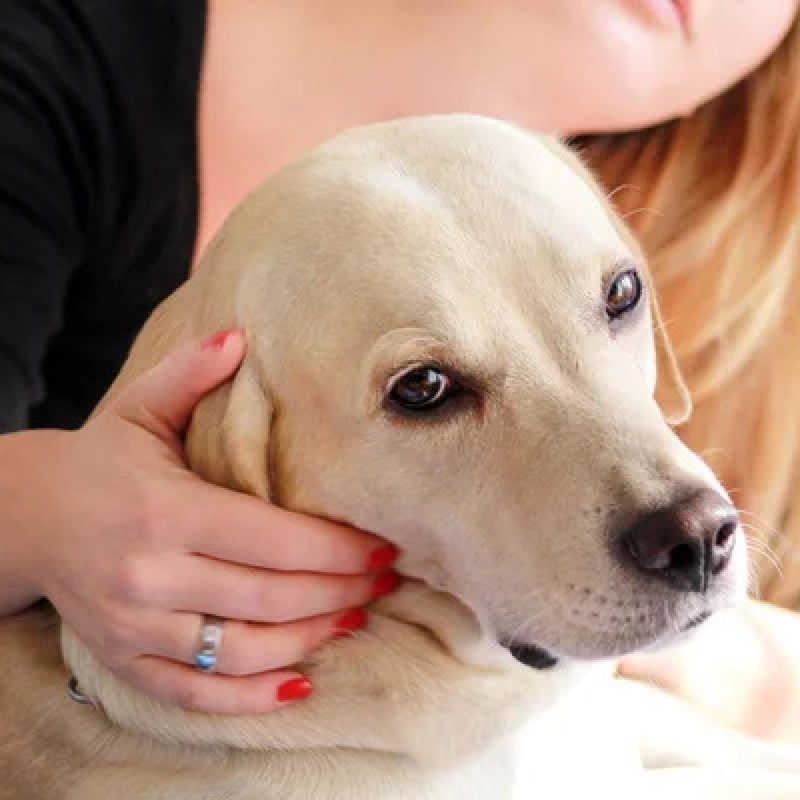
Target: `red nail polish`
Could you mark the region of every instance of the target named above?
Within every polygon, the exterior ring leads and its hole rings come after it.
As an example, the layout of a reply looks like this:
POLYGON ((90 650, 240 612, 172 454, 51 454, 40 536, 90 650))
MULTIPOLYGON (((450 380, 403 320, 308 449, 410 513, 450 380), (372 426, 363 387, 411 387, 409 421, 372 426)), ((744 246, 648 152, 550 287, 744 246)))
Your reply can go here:
POLYGON ((310 681, 305 678, 295 678, 284 683, 279 686, 276 691, 276 699, 280 702, 287 702, 306 698, 313 692, 313 687, 310 681))
POLYGON ((222 331, 216 334, 206 341, 202 346, 202 350, 221 350, 231 335, 237 332, 235 328, 230 330, 222 331))
POLYGON ((362 628, 366 625, 368 616, 365 610, 361 608, 354 608, 340 616, 335 622, 335 636, 346 636, 351 632, 362 628))
POLYGON ((368 572, 387 568, 393 564, 398 558, 400 554, 398 548, 391 544, 382 547, 372 552, 368 558, 367 567, 368 572))
POLYGON ((391 572, 387 572, 376 579, 372 587, 371 598, 376 599, 389 593, 397 588, 400 584, 402 579, 397 573, 391 572))

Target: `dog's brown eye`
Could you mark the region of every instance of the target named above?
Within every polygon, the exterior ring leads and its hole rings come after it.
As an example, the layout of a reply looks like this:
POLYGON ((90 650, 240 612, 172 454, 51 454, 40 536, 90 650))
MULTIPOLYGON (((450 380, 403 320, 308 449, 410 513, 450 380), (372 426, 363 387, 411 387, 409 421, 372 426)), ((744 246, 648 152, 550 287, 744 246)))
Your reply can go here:
POLYGON ((631 310, 637 305, 642 295, 642 281, 636 269, 629 269, 616 275, 608 289, 606 300, 606 311, 610 319, 614 319, 631 310))
POLYGON ((446 375, 435 367, 416 367, 398 378, 393 385, 389 394, 390 399, 398 406, 409 411, 429 411, 437 407, 449 397, 453 387, 453 381, 446 375))

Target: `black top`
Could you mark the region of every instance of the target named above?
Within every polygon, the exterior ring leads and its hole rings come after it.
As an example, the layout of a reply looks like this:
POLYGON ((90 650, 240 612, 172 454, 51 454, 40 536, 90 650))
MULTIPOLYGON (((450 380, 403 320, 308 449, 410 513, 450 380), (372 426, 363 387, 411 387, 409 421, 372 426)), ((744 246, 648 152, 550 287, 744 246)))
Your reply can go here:
POLYGON ((32 427, 79 427, 117 373, 135 336, 154 307, 187 277, 193 252, 197 220, 196 108, 207 9, 204 0, 0 0, 0 433, 32 427))

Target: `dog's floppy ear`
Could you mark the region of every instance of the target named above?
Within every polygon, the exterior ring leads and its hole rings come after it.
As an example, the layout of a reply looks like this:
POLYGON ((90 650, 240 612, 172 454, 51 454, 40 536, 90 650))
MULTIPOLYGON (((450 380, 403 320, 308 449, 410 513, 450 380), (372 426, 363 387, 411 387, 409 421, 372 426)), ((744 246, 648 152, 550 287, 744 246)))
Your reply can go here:
POLYGON ((247 355, 233 379, 203 398, 194 411, 186 437, 186 453, 190 467, 201 477, 216 484, 251 494, 267 500, 269 496, 268 462, 269 434, 273 409, 271 400, 251 357, 247 355))
POLYGON ((657 369, 656 400, 665 418, 670 425, 677 426, 687 421, 692 412, 693 406, 691 395, 683 377, 674 349, 668 335, 655 290, 651 290, 650 295, 651 309, 656 343, 657 369))

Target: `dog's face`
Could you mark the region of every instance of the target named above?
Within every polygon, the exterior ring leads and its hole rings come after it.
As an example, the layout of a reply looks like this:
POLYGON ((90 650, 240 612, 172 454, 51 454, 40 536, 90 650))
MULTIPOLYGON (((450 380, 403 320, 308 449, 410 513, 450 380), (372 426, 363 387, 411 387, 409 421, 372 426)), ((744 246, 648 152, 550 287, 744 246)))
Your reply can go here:
POLYGON ((266 495, 285 506, 344 520, 382 535, 404 549, 400 569, 460 598, 520 660, 540 667, 558 657, 600 658, 668 641, 743 591, 745 550, 735 515, 707 467, 682 445, 663 419, 655 400, 655 346, 644 266, 585 174, 556 145, 492 121, 458 117, 399 122, 346 134, 274 178, 234 215, 200 267, 203 291, 212 298, 224 281, 238 283, 231 308, 200 323, 207 327, 236 320, 249 331, 248 360, 231 386, 198 409, 188 445, 193 464, 208 476, 266 495))

